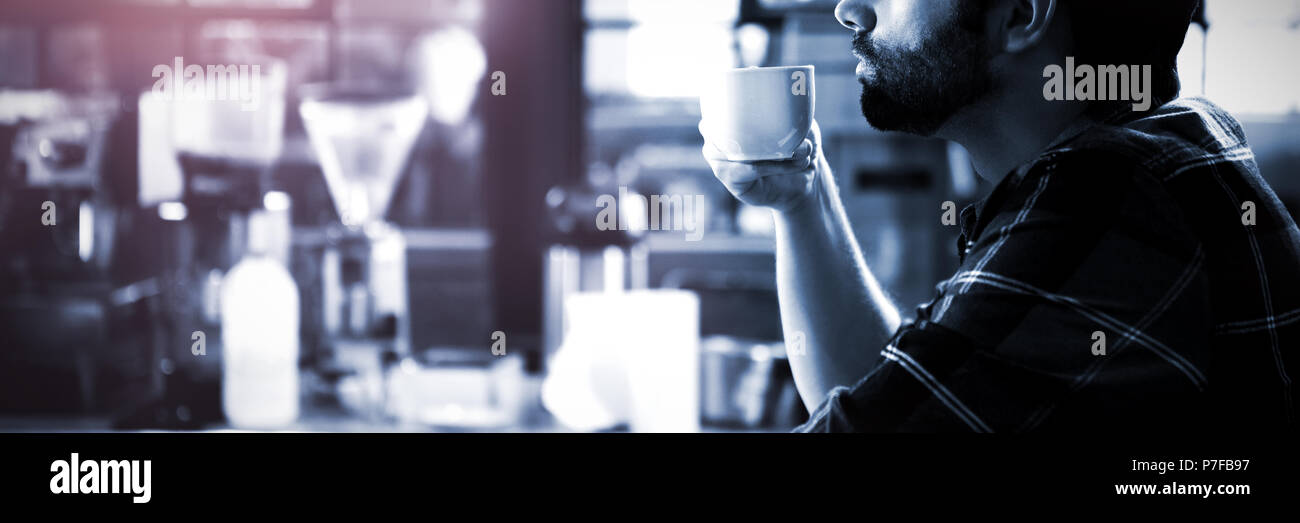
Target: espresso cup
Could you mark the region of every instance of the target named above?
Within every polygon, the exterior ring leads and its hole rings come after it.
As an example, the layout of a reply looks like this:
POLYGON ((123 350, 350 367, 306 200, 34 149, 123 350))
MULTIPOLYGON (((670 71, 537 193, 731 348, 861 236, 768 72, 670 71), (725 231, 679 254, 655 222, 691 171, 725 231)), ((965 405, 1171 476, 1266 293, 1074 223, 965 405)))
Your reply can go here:
POLYGON ((790 159, 810 130, 815 108, 814 66, 794 66, 732 69, 707 77, 700 98, 702 120, 700 129, 706 140, 723 153, 728 160, 745 162, 790 159))

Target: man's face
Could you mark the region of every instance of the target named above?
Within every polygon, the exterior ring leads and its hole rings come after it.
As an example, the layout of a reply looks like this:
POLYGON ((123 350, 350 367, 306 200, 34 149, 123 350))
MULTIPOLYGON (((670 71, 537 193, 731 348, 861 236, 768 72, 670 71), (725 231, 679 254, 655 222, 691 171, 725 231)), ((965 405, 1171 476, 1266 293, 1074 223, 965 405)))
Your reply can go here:
POLYGON ((854 31, 853 51, 860 61, 856 74, 862 86, 861 105, 863 114, 871 126, 881 130, 900 131, 926 136, 932 135, 959 110, 981 99, 992 89, 988 47, 982 35, 982 3, 971 0, 842 0, 836 11, 837 19, 854 31))

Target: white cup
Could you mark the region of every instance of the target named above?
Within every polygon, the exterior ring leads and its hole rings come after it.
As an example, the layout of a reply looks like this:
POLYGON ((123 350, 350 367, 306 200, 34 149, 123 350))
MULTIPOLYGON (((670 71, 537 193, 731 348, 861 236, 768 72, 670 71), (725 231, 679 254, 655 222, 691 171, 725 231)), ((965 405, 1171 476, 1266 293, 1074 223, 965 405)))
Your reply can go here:
POLYGON ((789 160, 810 130, 815 108, 814 66, 797 66, 732 69, 707 77, 700 98, 702 120, 700 128, 705 138, 732 161, 789 160))

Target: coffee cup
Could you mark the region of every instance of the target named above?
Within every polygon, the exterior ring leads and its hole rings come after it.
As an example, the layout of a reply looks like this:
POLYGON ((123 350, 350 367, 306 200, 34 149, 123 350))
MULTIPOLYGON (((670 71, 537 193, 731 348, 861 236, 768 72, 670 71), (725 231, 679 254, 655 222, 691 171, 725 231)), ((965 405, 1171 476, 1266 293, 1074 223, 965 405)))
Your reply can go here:
POLYGON ((814 66, 756 67, 726 70, 709 76, 701 90, 700 102, 702 119, 700 129, 706 140, 732 161, 746 162, 790 159, 808 133, 812 123, 815 107, 814 66))

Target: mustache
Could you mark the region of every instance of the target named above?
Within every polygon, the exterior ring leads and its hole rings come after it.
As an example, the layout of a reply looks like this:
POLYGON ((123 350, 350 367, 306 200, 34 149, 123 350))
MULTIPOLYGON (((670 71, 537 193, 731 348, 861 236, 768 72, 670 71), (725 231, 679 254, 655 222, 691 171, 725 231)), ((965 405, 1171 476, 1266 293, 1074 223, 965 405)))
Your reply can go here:
POLYGON ((878 51, 875 44, 866 33, 856 33, 852 39, 852 53, 861 58, 878 58, 878 51))

